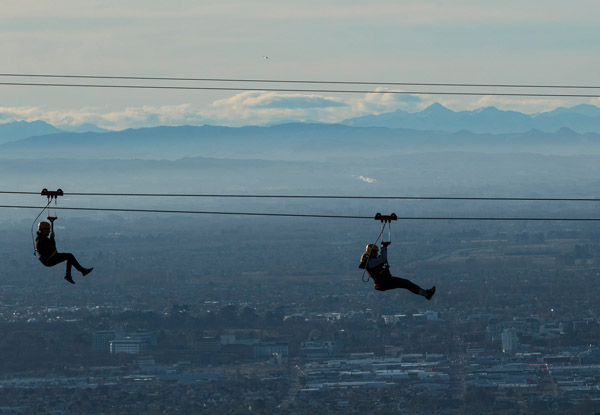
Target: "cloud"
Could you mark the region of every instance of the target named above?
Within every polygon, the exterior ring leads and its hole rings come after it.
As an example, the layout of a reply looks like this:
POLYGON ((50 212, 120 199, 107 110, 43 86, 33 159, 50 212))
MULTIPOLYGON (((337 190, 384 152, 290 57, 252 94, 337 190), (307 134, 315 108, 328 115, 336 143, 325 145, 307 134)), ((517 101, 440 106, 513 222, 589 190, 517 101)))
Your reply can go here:
MULTIPOLYGON (((215 112, 211 113, 212 118, 222 123, 238 125, 249 123, 254 125, 296 121, 301 122, 309 121, 334 123, 350 118, 367 114, 389 112, 399 109, 407 111, 417 111, 425 107, 425 102, 418 96, 406 94, 367 93, 363 95, 346 95, 341 98, 314 94, 297 94, 255 91, 241 93, 226 99, 214 101, 212 106, 215 112)), ((376 91, 386 91, 386 89, 377 87, 376 91)))
POLYGON ((213 103, 213 107, 220 108, 247 108, 296 109, 321 108, 339 107, 348 106, 340 99, 324 97, 317 95, 293 94, 270 92, 251 91, 238 94, 230 98, 218 100, 213 103))
POLYGON ((375 183, 377 183, 377 180, 372 178, 366 177, 361 175, 360 177, 359 175, 359 179, 365 182, 370 184, 375 183))
MULTIPOLYGON (((513 110, 525 113, 534 113, 551 110, 561 106, 570 106, 573 102, 557 99, 529 99, 493 96, 475 97, 448 96, 442 97, 368 93, 363 95, 346 95, 339 97, 311 94, 299 94, 253 91, 240 93, 224 99, 215 100, 212 105, 204 106, 189 104, 150 106, 152 105, 132 106, 117 110, 105 107, 83 107, 75 109, 60 109, 30 106, 12 107, 0 107, 0 122, 27 121, 41 120, 60 128, 72 128, 88 123, 94 124, 102 128, 115 130, 163 125, 201 125, 208 124, 228 126, 261 125, 270 125, 288 122, 312 122, 337 123, 347 119, 365 115, 392 112, 399 109, 410 112, 415 112, 437 102, 454 111, 469 110, 490 106, 494 106, 503 110, 513 110)), ((600 106, 600 99, 591 99, 581 102, 600 106)))
POLYGON ((0 107, 0 118, 3 122, 22 121, 32 121, 41 120, 58 127, 75 127, 82 124, 91 123, 103 128, 118 130, 128 128, 134 128, 163 125, 182 125, 187 124, 196 125, 208 123, 209 119, 204 116, 195 108, 188 104, 167 106, 156 106, 128 107, 120 111, 108 111, 101 109, 82 108, 75 110, 49 110, 39 107, 0 107))
POLYGON ((328 122, 336 122, 340 120, 340 113, 352 112, 350 104, 339 98, 310 94, 281 93, 273 92, 250 91, 240 93, 228 98, 214 101, 209 115, 215 122, 227 125, 241 125, 248 124, 257 125, 296 121, 297 122, 313 121, 328 122))
POLYGON ((258 108, 280 108, 299 109, 316 108, 341 107, 348 105, 342 102, 316 96, 298 96, 294 97, 288 96, 278 96, 255 106, 258 108))
MULTIPOLYGON (((416 111, 422 108, 423 100, 418 96, 410 94, 405 94, 383 93, 381 92, 391 91, 387 88, 379 87, 374 91, 379 91, 379 93, 368 93, 363 97, 357 100, 355 107, 357 111, 367 113, 377 113, 394 111, 400 109, 411 112, 416 111)), ((400 91, 396 89, 395 91, 400 91)))

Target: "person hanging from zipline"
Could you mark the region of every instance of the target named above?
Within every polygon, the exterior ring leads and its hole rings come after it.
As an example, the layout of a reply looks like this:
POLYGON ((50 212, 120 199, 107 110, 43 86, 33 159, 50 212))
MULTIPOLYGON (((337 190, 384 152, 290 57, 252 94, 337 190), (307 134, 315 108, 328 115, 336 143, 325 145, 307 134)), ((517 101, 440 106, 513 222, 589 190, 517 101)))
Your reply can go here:
POLYGON ((393 289, 407 289, 413 293, 424 297, 429 301, 433 297, 436 287, 434 286, 429 289, 423 289, 409 280, 392 276, 389 270, 389 266, 387 258, 387 248, 391 243, 391 241, 380 242, 382 246, 380 254, 377 244, 368 244, 364 252, 361 257, 361 261, 359 268, 366 270, 373 281, 375 285, 375 290, 381 291, 385 291, 393 289))
POLYGON ((56 248, 54 231, 51 232, 51 223, 44 221, 38 223, 37 235, 35 241, 35 250, 37 251, 40 262, 45 266, 50 267, 66 261, 66 274, 64 279, 70 283, 75 284, 71 274, 71 269, 73 266, 84 276, 90 273, 94 268, 85 268, 80 265, 72 253, 59 253, 56 248))

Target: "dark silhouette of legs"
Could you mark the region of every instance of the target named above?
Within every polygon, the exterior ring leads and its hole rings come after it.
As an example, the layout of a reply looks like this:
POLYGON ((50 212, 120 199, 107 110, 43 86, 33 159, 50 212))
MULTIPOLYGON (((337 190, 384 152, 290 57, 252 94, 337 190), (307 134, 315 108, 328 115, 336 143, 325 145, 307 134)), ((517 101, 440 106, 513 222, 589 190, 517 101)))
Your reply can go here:
POLYGON ((375 285, 375 289, 381 291, 385 291, 393 289, 406 289, 417 295, 425 297, 429 302, 435 293, 436 287, 434 286, 429 289, 423 289, 409 280, 391 276, 387 277, 384 277, 376 281, 375 285))
POLYGON ((76 259, 71 253, 57 253, 49 259, 42 262, 44 265, 50 267, 56 265, 65 261, 67 261, 66 270, 66 275, 69 276, 71 275, 71 269, 73 265, 77 270, 83 274, 86 269, 81 266, 76 259))
POLYGON ((381 291, 386 291, 392 289, 406 289, 410 291, 415 294, 420 294, 423 290, 417 285, 406 279, 391 276, 391 277, 382 279, 376 282, 375 289, 381 291))

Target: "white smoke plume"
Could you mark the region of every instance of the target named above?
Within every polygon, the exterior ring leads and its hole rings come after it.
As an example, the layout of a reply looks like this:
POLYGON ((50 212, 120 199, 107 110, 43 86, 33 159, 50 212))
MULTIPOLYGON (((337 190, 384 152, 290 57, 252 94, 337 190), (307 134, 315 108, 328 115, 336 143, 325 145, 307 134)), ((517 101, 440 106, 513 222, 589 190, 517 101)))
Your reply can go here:
POLYGON ((364 176, 360 175, 362 176, 359 176, 359 179, 367 183, 375 183, 378 181, 375 179, 364 176))

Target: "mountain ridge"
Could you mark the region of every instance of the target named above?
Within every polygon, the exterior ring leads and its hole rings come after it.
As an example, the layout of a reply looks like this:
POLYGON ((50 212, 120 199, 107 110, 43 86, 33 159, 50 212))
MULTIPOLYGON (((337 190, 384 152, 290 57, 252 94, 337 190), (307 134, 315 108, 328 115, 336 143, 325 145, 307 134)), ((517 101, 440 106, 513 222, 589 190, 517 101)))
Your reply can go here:
POLYGON ((552 133, 544 132, 533 128, 523 132, 507 134, 475 133, 469 131, 449 132, 416 130, 403 128, 375 127, 353 127, 341 124, 288 123, 265 127, 181 126, 175 127, 165 126, 123 130, 105 133, 59 133, 32 137, 0 144, 0 158, 40 158, 49 157, 72 158, 113 158, 174 159, 186 156, 197 156, 223 158, 236 158, 324 160, 334 157, 362 157, 367 154, 374 156, 380 153, 398 154, 417 151, 439 151, 472 150, 481 151, 578 152, 600 152, 600 133, 581 134, 564 127, 552 133))
POLYGON ((18 140, 36 135, 44 135, 63 132, 64 131, 52 125, 40 120, 34 121, 17 121, 5 123, 0 123, 0 144, 6 142, 18 140))
POLYGON ((600 133, 600 107, 588 104, 580 104, 570 108, 560 107, 551 111, 528 115, 517 111, 508 110, 501 110, 492 106, 482 107, 469 111, 453 111, 438 103, 434 103, 421 111, 413 113, 401 110, 373 115, 367 115, 344 120, 340 124, 359 127, 381 127, 438 130, 453 132, 464 130, 480 133, 516 133, 526 131, 533 128, 546 132, 553 132, 562 127, 567 127, 579 133, 593 132, 600 133))

